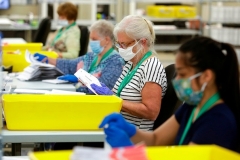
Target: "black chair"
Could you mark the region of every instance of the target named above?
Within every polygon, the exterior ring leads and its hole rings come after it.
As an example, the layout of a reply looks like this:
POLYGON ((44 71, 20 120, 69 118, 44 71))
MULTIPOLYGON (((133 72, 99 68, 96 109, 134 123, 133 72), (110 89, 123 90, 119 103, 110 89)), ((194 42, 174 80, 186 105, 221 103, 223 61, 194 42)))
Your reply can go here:
POLYGON ((45 45, 47 38, 51 28, 51 20, 48 16, 47 18, 42 19, 41 24, 40 22, 39 27, 33 39, 33 42, 39 42, 44 44, 42 45, 45 45))
POLYGON ((79 28, 81 32, 80 41, 80 47, 79 56, 85 55, 87 53, 89 40, 89 31, 87 26, 83 26, 79 25, 79 28))
POLYGON ((178 99, 175 92, 171 82, 174 77, 175 79, 176 73, 174 64, 170 64, 172 65, 169 65, 165 68, 167 80, 167 89, 166 93, 163 98, 161 103, 161 107, 160 112, 157 118, 154 123, 153 130, 154 130, 160 126, 162 124, 173 114, 176 109, 181 103, 178 99))

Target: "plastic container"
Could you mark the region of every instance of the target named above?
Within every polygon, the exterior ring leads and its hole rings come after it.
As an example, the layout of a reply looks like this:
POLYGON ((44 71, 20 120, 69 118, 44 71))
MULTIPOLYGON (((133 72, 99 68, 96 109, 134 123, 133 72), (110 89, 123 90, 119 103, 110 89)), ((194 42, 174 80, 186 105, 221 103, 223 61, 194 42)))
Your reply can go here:
POLYGON ((197 14, 196 7, 186 6, 174 6, 175 13, 175 17, 178 18, 196 18, 197 14))
MULTIPOLYGON (((13 53, 9 51, 4 51, 3 54, 3 66, 5 66, 7 68, 11 66, 13 66, 13 70, 11 71, 16 72, 22 72, 24 69, 25 68, 30 65, 25 59, 25 50, 23 51, 19 51, 19 53, 13 53)), ((58 57, 57 53, 53 52, 45 51, 31 51, 30 50, 31 54, 37 53, 35 52, 40 53, 47 56, 51 58, 56 58, 58 57)))
POLYGON ((122 104, 122 99, 115 96, 86 95, 41 95, 19 94, 4 94, 3 97, 3 106, 8 130, 99 130, 98 126, 101 122, 105 116, 113 112, 119 112, 121 108, 122 104))
POLYGON ((175 16, 175 11, 174 7, 169 6, 153 5, 151 6, 147 6, 147 15, 151 17, 160 18, 174 18, 175 16))
MULTIPOLYGON (((146 149, 149 160, 239 160, 240 158, 240 154, 231 151, 221 147, 213 145, 207 145, 205 146, 201 145, 198 145, 194 146, 183 146, 161 147, 147 147, 147 149, 146 149)), ((30 160, 54 160, 52 159, 61 160, 69 160, 72 153, 71 149, 68 151, 62 151, 40 152, 30 152, 29 154, 30 160)))
POLYGON ((37 51, 42 50, 43 44, 41 43, 28 43, 20 44, 16 44, 10 43, 12 44, 6 44, 2 46, 2 48, 4 52, 7 51, 17 51, 15 50, 25 51, 26 49, 30 51, 37 51))

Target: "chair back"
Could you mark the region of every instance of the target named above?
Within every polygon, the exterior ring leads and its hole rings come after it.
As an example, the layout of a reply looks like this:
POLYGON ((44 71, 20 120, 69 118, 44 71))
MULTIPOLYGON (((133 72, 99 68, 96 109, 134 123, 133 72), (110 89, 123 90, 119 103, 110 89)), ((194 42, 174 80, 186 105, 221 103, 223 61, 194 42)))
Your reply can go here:
POLYGON ((33 42, 39 42, 44 44, 42 45, 45 45, 47 38, 51 28, 51 19, 48 17, 47 17, 43 19, 42 20, 39 25, 39 27, 33 39, 33 42))
POLYGON ((176 109, 176 105, 180 102, 179 101, 177 97, 174 89, 172 85, 172 79, 174 79, 176 75, 175 66, 174 64, 169 64, 165 69, 167 80, 167 90, 163 98, 161 103, 161 107, 160 112, 157 118, 154 123, 153 130, 157 128, 163 123, 173 114, 176 109))
POLYGON ((83 26, 79 25, 79 28, 81 32, 80 41, 80 47, 79 56, 82 56, 86 54, 88 49, 89 37, 89 31, 87 26, 83 26))

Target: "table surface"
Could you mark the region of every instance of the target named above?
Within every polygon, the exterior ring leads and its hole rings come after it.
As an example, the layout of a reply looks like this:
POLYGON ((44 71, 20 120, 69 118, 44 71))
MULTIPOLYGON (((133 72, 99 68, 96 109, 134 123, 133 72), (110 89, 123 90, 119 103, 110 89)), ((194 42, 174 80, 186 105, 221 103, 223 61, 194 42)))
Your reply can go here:
POLYGON ((17 89, 26 89, 43 90, 50 90, 54 89, 68 91, 72 91, 72 92, 76 91, 75 85, 74 87, 73 84, 57 84, 47 83, 39 81, 21 81, 15 78, 14 77, 12 82, 7 82, 9 83, 6 85, 11 85, 12 89, 12 90, 17 89))
POLYGON ((21 44, 28 43, 22 38, 3 38, 2 40, 2 44, 6 43, 9 44, 13 43, 16 44, 21 44))
POLYGON ((3 143, 15 143, 34 142, 104 142, 105 136, 103 131, 12 131, 5 129, 3 129, 2 132, 2 137, 3 143))

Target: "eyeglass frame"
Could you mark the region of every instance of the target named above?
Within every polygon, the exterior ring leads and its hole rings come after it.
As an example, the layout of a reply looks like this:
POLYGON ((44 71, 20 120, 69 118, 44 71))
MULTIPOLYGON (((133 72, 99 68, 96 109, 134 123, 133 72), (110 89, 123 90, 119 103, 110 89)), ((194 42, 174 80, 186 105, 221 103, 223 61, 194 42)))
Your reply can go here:
POLYGON ((120 48, 126 49, 131 46, 134 46, 130 44, 134 43, 132 42, 137 42, 141 40, 142 39, 136 40, 136 39, 128 43, 126 44, 128 45, 121 43, 120 43, 117 41, 116 40, 114 44, 116 47, 117 48, 119 49, 120 48))

